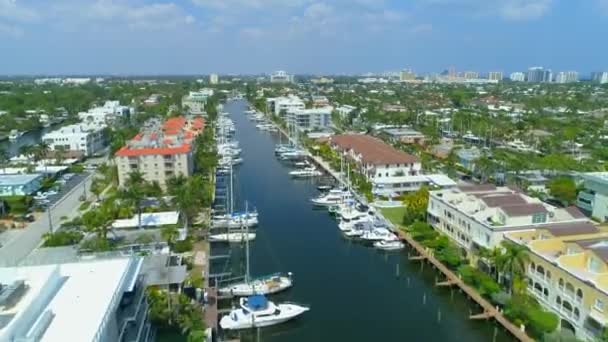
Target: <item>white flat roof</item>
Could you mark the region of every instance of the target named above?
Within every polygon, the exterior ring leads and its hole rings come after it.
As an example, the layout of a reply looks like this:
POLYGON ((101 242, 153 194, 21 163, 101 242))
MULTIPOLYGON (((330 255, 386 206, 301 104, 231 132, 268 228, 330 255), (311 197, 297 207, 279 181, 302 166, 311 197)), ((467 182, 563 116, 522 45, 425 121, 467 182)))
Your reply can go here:
POLYGON ((441 187, 445 187, 456 186, 457 184, 456 182, 447 176, 442 174, 428 174, 430 175, 425 175, 432 183, 436 185, 441 187))
MULTIPOLYGON (((179 217, 179 212, 175 211, 168 212, 146 213, 141 214, 141 227, 156 227, 166 225, 177 224, 179 217)), ((112 223, 112 227, 118 229, 123 228, 134 228, 138 227, 138 216, 136 215, 131 218, 127 219, 120 219, 116 220, 112 223)))
MULTIPOLYGON (((45 295, 51 294, 50 302, 40 310, 36 311, 38 319, 45 310, 51 310, 54 315, 40 340, 41 342, 92 341, 102 323, 105 315, 110 309, 115 293, 122 290, 121 286, 124 277, 128 271, 130 258, 52 265, 11 268, 0 269, 0 281, 8 284, 12 280, 24 280, 29 289, 14 308, 10 309, 17 314, 6 327, 0 331, 0 340, 4 341, 12 328, 17 328, 21 324, 27 323, 28 319, 21 320, 25 311, 33 302, 45 295), (65 280, 53 294, 53 286, 48 286, 56 271, 65 280)), ((23 327, 29 329, 30 325, 23 327)))

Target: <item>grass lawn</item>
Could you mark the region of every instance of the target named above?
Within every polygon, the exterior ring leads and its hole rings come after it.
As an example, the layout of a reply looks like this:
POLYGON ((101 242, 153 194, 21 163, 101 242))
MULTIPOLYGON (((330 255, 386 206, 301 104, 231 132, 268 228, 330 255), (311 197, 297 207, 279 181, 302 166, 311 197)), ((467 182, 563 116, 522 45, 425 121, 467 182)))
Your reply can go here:
POLYGON ((397 207, 393 208, 382 208, 380 209, 383 216, 391 222, 396 225, 402 225, 403 221, 403 217, 405 213, 406 208, 404 207, 397 207))

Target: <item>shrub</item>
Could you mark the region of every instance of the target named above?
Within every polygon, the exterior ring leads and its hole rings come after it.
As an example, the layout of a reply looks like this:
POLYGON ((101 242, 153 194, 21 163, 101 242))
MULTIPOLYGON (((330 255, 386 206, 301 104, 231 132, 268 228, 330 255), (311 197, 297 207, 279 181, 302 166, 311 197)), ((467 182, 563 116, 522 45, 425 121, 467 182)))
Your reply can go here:
POLYGON ((191 239, 189 238, 186 239, 182 241, 178 241, 173 244, 172 248, 175 253, 182 253, 190 251, 193 249, 193 244, 191 239))
POLYGON ((82 232, 76 231, 57 231, 59 232, 45 234, 45 240, 43 244, 44 247, 53 247, 74 245, 80 242, 84 236, 82 232))
POLYGON ((482 296, 489 297, 500 292, 501 290, 499 284, 494 281, 494 279, 485 273, 469 265, 465 265, 458 268, 458 272, 464 282, 477 289, 482 296))

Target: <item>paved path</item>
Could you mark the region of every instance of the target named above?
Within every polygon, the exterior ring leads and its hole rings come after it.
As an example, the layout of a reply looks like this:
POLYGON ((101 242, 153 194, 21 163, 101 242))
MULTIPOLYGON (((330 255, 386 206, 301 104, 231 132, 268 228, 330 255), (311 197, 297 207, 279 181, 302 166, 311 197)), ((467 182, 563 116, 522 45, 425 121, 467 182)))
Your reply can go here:
MULTIPOLYGON (((31 223, 12 239, 4 244, 0 250, 0 266, 16 266, 32 252, 41 243, 43 234, 49 232, 49 221, 48 214, 45 212, 39 219, 31 223)), ((92 197, 89 190, 91 183, 92 175, 84 179, 53 205, 52 211, 52 221, 54 230, 58 229, 61 223, 61 217, 65 216, 70 220, 79 214, 79 207, 81 203, 79 199, 84 194, 84 184, 86 184, 88 198, 92 197)))

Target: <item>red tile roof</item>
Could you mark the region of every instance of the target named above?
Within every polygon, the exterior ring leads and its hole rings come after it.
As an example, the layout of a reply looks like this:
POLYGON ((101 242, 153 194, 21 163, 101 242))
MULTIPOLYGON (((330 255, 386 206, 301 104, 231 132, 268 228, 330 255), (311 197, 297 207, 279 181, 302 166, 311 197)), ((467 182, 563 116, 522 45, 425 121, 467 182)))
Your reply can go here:
POLYGON ((370 164, 406 164, 418 162, 418 158, 404 152, 400 151, 378 139, 367 135, 357 134, 347 134, 343 135, 337 135, 330 138, 331 144, 336 146, 341 149, 346 150, 352 150, 356 153, 359 154, 364 162, 370 164))

